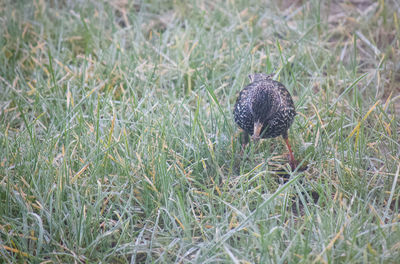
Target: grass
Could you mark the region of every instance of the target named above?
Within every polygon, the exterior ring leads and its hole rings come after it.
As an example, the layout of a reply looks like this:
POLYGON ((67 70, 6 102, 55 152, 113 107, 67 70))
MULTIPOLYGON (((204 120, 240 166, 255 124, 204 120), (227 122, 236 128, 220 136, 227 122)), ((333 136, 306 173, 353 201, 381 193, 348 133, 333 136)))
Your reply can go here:
POLYGON ((400 257, 400 188, 399 183, 400 157, 400 89, 399 4, 395 1, 293 1, 259 3, 255 1, 141 1, 6 1, 0 3, 0 257, 4 263, 282 263, 396 263, 400 257), (264 140, 259 144, 252 144, 241 154, 238 130, 231 116, 237 93, 248 83, 247 75, 252 72, 276 73, 275 78, 285 84, 293 96, 298 114, 289 133, 296 157, 308 166, 306 170, 289 172, 285 147, 280 138, 264 140), (277 170, 288 171, 284 178, 277 170))

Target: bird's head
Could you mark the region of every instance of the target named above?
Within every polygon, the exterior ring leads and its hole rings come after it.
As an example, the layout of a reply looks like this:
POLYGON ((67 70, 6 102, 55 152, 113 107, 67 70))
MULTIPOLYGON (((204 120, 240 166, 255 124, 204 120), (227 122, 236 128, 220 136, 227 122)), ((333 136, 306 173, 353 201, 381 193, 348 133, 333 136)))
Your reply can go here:
POLYGON ((273 97, 262 89, 259 89, 252 103, 252 106, 253 120, 257 121, 257 120, 263 123, 269 119, 274 113, 276 111, 274 111, 276 104, 273 97))
POLYGON ((254 122, 253 139, 256 139, 262 136, 262 128, 268 123, 270 119, 275 113, 276 104, 270 94, 266 92, 262 89, 259 89, 252 103, 252 110, 253 118, 254 122))

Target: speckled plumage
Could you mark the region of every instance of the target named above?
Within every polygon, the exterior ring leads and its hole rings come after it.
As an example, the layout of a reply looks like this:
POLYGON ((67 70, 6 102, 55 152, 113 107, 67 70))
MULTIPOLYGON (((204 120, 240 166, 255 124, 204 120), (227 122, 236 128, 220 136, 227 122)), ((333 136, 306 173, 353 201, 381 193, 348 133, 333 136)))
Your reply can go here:
POLYGON ((260 137, 265 138, 273 138, 281 135, 285 138, 287 138, 287 131, 293 122, 296 113, 293 101, 289 93, 283 84, 277 81, 274 81, 269 75, 261 74, 254 74, 249 76, 251 83, 244 88, 240 93, 237 99, 234 109, 234 119, 238 126, 251 135, 253 135, 254 129, 254 123, 258 121, 262 123, 262 127, 260 137))
POLYGON ((297 162, 294 157, 288 138, 288 130, 293 122, 296 113, 292 97, 283 84, 273 80, 270 75, 262 74, 253 74, 249 76, 251 83, 244 88, 239 94, 234 109, 234 119, 238 126, 244 130, 244 144, 248 144, 249 134, 256 140, 260 138, 272 138, 282 135, 289 150, 290 165, 293 171, 297 166, 297 162))

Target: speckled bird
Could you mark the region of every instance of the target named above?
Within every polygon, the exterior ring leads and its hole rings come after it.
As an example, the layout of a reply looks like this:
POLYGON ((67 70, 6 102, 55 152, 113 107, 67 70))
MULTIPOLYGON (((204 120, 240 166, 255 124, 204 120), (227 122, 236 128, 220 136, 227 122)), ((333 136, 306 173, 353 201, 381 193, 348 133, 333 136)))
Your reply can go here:
POLYGON ((272 138, 282 136, 288 148, 290 157, 290 165, 293 171, 297 165, 288 138, 288 130, 292 124, 296 113, 293 101, 290 94, 283 84, 277 81, 273 80, 271 75, 259 73, 249 75, 250 83, 239 94, 234 109, 234 119, 237 124, 244 132, 244 144, 248 144, 250 134, 253 140, 257 140, 261 138, 272 138))

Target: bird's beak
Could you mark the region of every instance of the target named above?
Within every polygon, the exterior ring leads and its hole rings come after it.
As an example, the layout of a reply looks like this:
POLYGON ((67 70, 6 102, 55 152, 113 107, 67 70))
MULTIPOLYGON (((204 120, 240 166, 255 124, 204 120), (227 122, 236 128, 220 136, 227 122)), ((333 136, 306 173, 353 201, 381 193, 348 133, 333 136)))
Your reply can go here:
POLYGON ((257 121, 254 124, 254 130, 252 138, 255 140, 259 140, 260 139, 260 135, 263 124, 261 122, 257 121))

